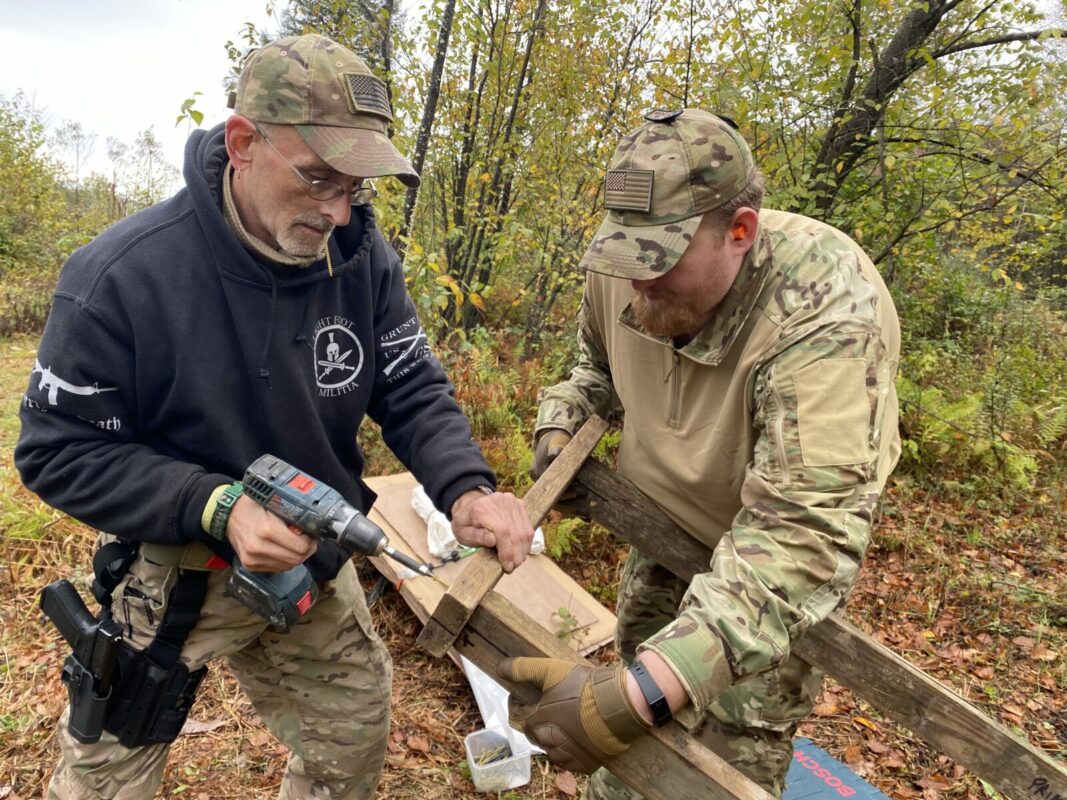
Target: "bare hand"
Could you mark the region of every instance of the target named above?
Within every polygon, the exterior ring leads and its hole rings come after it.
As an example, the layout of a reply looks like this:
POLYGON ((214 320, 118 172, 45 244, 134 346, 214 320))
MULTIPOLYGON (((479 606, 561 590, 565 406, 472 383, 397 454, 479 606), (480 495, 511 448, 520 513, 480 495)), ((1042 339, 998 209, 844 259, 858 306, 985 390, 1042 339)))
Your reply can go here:
POLYGON ((278 517, 247 497, 240 496, 233 506, 226 530, 228 539, 243 566, 254 572, 283 572, 303 562, 317 550, 317 541, 306 535, 293 526, 289 526, 278 517))
POLYGON ((503 571, 510 573, 523 562, 529 553, 534 533, 529 521, 522 501, 510 493, 495 493, 490 496, 476 490, 464 493, 452 506, 452 528, 457 540, 464 545, 495 548, 503 571))

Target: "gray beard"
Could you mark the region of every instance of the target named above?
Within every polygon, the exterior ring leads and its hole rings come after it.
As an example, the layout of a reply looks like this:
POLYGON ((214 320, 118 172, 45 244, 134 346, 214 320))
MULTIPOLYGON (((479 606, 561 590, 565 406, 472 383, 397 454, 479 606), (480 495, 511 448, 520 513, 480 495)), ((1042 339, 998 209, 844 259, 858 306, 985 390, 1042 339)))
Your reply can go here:
POLYGON ((327 220, 313 211, 308 211, 294 218, 287 227, 278 234, 278 245, 280 250, 290 255, 300 258, 304 258, 322 255, 325 239, 334 228, 327 220), (289 233, 290 229, 297 224, 305 224, 321 230, 323 238, 317 242, 313 243, 306 239, 289 233))

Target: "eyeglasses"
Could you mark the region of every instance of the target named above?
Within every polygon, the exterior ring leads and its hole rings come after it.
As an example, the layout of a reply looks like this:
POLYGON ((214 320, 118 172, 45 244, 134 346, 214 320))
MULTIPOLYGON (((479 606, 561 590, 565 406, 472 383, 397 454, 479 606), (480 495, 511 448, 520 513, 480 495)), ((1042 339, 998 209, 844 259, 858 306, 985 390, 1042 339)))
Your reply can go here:
POLYGON ((361 182, 360 186, 350 190, 346 189, 340 184, 332 180, 308 178, 280 152, 267 135, 257 123, 253 121, 253 126, 256 131, 278 156, 290 167, 293 172, 306 186, 306 192, 310 198, 321 201, 331 201, 343 195, 348 195, 350 204, 354 206, 364 205, 379 194, 371 181, 361 182))

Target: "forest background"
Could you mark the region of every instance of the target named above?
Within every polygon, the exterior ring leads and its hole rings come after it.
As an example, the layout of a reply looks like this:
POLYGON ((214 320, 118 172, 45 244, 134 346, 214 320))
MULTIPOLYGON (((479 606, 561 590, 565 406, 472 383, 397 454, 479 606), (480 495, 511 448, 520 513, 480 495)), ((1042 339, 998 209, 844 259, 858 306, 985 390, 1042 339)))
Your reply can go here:
MULTIPOLYGON (((969 609, 957 635, 990 638, 973 651, 1020 650, 983 679, 974 673, 991 667, 975 654, 965 667, 991 712, 1055 756, 1067 752, 1064 573, 1067 424, 1067 183, 1067 64, 1062 3, 950 0, 924 2, 772 0, 431 0, 414 11, 389 0, 281 0, 269 4, 278 30, 246 29, 244 39, 228 43, 236 72, 245 49, 275 35, 316 30, 358 51, 388 85, 395 113, 394 141, 424 175, 418 196, 394 181, 381 181, 375 208, 386 235, 403 255, 409 287, 488 457, 510 488, 520 493, 529 486, 530 438, 538 388, 564 378, 574 360, 574 320, 584 280, 576 265, 602 215, 602 177, 615 142, 651 108, 701 107, 735 119, 767 177, 768 205, 821 218, 853 236, 871 255, 895 298, 902 324, 903 350, 898 380, 903 450, 872 553, 884 575, 904 569, 912 596, 899 598, 895 628, 931 641, 951 608, 969 609), (1012 718, 1000 687, 1009 674, 1046 699, 1012 718)), ((13 596, 83 553, 83 536, 66 556, 48 548, 72 543, 53 534, 69 523, 21 489, 10 461, 17 406, 59 269, 68 254, 115 221, 165 197, 179 185, 150 128, 131 144, 107 140, 108 172, 87 169, 97 138, 77 120, 45 120, 21 92, 0 99, 0 327, 5 363, 20 373, 6 379, 0 512, 13 596)), ((586 585, 611 605, 616 552, 580 522, 556 519, 549 528, 553 554, 576 568, 586 585)), ((48 753, 46 713, 37 708, 26 716, 0 714, 0 727, 19 732, 26 752, 48 753)), ((943 787, 920 784, 938 764, 906 772, 892 792, 987 792, 972 780, 943 787)), ((376 471, 399 469, 370 428, 362 433, 376 471)), ((200 122, 196 94, 174 111, 180 125, 200 122)), ((2 676, 46 665, 9 656, 2 676)), ((4 639, 18 639, 23 628, 8 619, 4 639)), ((902 769, 916 766, 914 752, 905 748, 902 769)), ((879 761, 867 749, 853 761, 879 761)))

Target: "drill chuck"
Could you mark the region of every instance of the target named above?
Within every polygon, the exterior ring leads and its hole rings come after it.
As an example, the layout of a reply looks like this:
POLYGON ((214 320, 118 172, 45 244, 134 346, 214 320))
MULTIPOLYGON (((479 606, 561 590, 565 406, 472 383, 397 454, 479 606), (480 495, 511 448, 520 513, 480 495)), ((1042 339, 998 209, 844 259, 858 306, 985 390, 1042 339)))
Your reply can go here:
POLYGON ((387 547, 388 541, 381 528, 356 509, 342 500, 335 510, 334 518, 328 527, 333 536, 323 538, 332 538, 347 550, 370 556, 377 556, 387 547))

